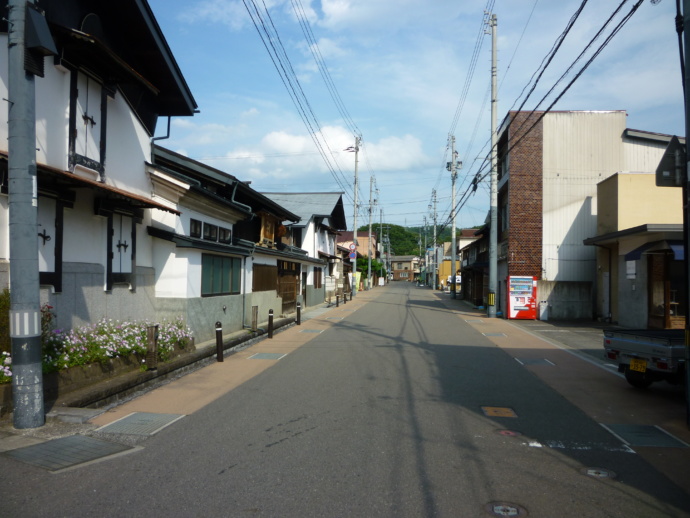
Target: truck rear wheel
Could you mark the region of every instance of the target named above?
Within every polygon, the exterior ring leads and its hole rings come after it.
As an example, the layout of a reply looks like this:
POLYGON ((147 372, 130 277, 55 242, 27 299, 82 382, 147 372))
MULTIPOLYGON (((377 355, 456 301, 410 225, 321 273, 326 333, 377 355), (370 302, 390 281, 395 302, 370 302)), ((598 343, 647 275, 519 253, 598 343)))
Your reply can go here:
POLYGON ((634 387, 640 389, 644 389, 649 387, 654 380, 646 373, 639 372, 630 370, 630 368, 626 366, 625 373, 625 377, 628 383, 634 387))

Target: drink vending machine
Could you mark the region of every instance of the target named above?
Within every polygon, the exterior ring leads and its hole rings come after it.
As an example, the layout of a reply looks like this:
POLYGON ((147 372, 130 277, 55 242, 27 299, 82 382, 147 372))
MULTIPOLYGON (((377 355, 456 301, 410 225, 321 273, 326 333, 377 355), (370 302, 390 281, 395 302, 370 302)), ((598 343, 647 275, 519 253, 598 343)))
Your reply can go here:
POLYGON ((537 294, 537 278, 533 276, 507 276, 507 294, 508 298, 507 305, 507 315, 509 319, 537 319, 537 304, 536 300, 537 294))

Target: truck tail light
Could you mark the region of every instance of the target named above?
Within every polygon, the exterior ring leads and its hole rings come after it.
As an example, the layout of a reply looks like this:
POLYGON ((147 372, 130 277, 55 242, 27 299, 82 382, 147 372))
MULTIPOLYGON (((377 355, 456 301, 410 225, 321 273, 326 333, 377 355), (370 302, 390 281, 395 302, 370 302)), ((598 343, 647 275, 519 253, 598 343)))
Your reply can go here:
POLYGON ((606 357, 611 360, 617 360, 619 355, 620 351, 612 350, 607 350, 606 353, 606 357))
POLYGON ((657 361, 656 364, 657 368, 661 370, 669 370, 669 366, 667 362, 663 361, 657 361))

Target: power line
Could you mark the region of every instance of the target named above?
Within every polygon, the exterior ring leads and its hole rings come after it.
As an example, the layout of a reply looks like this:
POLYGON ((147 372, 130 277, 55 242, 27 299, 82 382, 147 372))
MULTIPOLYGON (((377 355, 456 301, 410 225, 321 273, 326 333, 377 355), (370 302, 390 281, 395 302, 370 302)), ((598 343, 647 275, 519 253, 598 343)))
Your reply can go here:
POLYGON ((348 189, 344 186, 348 184, 324 136, 317 118, 302 88, 265 3, 262 1, 266 18, 270 24, 271 30, 254 0, 242 0, 257 31, 285 87, 325 164, 342 191, 349 197, 348 189), (333 161, 333 164, 329 158, 329 153, 333 161), (329 149, 327 155, 325 148, 329 149))

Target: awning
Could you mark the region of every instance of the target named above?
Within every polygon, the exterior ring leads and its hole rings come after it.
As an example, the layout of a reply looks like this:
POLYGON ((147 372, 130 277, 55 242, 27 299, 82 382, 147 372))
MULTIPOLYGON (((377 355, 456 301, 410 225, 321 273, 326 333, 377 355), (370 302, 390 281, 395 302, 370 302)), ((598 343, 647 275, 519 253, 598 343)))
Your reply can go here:
POLYGON ((630 261, 639 260, 644 253, 647 253, 663 251, 672 251, 675 260, 684 260, 684 247, 682 241, 674 240, 660 240, 646 243, 635 249, 629 252, 625 256, 625 260, 630 261))

